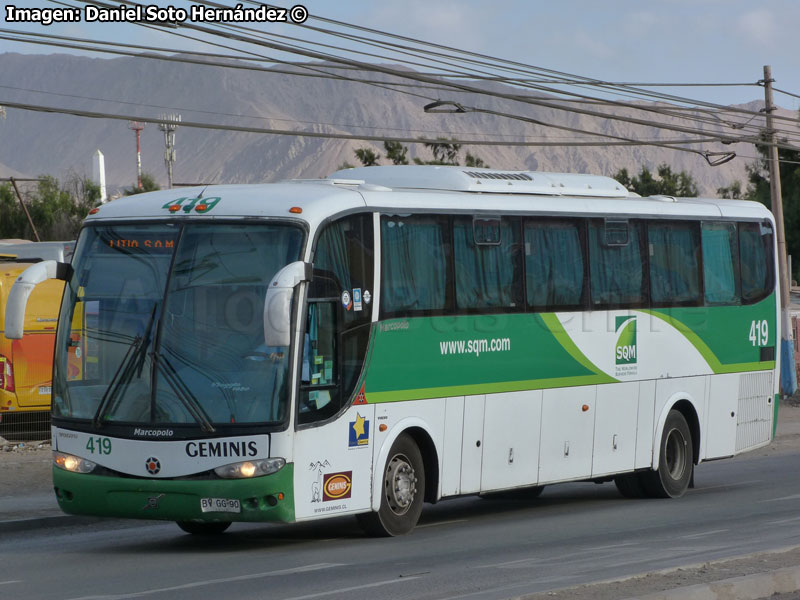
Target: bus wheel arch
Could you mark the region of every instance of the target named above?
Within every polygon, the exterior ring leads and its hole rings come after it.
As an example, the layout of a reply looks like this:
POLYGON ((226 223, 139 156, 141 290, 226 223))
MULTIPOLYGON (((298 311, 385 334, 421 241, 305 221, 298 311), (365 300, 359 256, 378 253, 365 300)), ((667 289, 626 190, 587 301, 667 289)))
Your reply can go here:
POLYGON ((439 462, 436 447, 430 434, 425 429, 418 427, 410 427, 403 432, 410 435, 418 447, 421 453, 425 471, 425 487, 424 502, 435 503, 438 499, 439 469, 439 462))

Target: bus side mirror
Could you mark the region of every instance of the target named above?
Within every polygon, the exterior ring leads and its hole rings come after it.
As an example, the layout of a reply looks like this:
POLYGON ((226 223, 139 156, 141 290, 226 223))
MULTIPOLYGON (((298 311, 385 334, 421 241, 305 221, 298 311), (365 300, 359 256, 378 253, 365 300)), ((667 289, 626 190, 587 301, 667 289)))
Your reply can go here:
POLYGON ((290 345, 291 306, 295 287, 302 281, 310 281, 312 276, 312 264, 300 261, 296 261, 282 268, 273 278, 269 284, 266 295, 264 307, 264 331, 265 345, 273 347, 286 347, 290 345))
POLYGON ((21 339, 23 335, 25 313, 28 300, 36 285, 50 279, 68 280, 72 272, 71 266, 67 263, 60 263, 53 260, 48 260, 35 263, 23 271, 15 281, 9 293, 7 301, 5 317, 5 336, 9 339, 21 339))

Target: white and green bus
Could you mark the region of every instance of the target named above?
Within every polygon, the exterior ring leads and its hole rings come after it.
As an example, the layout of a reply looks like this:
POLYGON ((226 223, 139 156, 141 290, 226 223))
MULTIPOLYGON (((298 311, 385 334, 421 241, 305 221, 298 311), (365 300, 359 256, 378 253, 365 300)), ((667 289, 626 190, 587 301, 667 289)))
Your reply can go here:
POLYGON ((232 522, 291 522, 354 514, 367 532, 393 536, 413 530, 424 504, 451 497, 509 491, 535 496, 547 485, 570 481, 614 481, 624 496, 679 497, 690 487, 696 463, 735 455, 770 443, 776 422, 779 324, 774 221, 767 208, 752 202, 637 196, 607 177, 451 167, 409 166, 347 169, 324 180, 166 190, 117 200, 92 212, 82 229, 71 265, 39 262, 18 278, 9 304, 6 335, 11 338, 32 286, 50 277, 66 280, 56 339, 52 399, 53 479, 59 506, 70 514, 172 520, 191 533, 220 533, 232 522))

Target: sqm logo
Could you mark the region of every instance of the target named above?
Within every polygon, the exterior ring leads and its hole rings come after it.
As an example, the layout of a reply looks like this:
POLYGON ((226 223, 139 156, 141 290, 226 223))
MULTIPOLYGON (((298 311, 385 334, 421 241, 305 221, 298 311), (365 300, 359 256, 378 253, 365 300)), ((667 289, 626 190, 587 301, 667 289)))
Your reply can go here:
POLYGON ((618 336, 615 351, 616 365, 624 365, 635 364, 637 361, 637 343, 636 316, 616 316, 616 332, 618 336))

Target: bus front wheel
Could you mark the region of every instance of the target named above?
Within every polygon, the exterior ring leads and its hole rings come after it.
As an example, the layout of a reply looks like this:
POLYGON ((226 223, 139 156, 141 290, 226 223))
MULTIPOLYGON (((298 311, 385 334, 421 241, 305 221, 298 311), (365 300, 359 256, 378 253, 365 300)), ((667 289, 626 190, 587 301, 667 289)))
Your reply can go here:
POLYGON ((425 492, 425 480, 424 465, 420 451, 413 439, 408 434, 401 434, 391 447, 383 472, 380 509, 376 512, 365 513, 357 516, 359 524, 367 534, 378 536, 396 536, 408 533, 415 527, 421 513, 425 492))
POLYGON ((222 533, 230 527, 231 522, 204 522, 182 521, 176 521, 177 525, 185 532, 195 535, 217 535, 222 533))
POLYGON ((671 410, 668 414, 661 439, 658 469, 642 475, 641 482, 649 497, 674 498, 682 496, 688 487, 692 478, 694 461, 692 435, 685 418, 678 410, 671 410))

